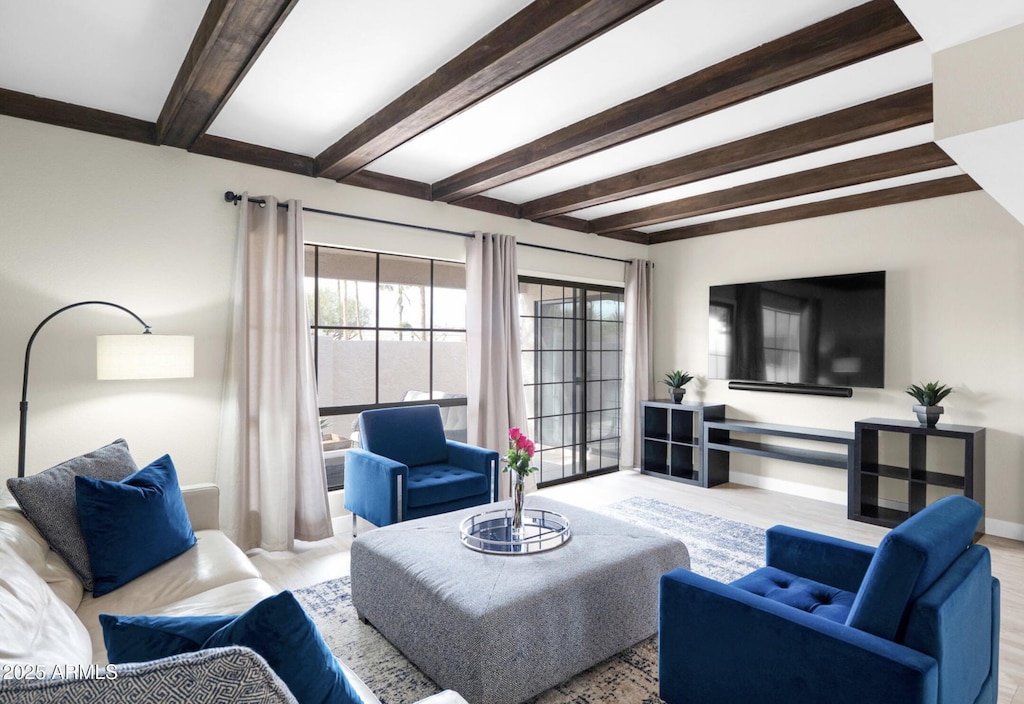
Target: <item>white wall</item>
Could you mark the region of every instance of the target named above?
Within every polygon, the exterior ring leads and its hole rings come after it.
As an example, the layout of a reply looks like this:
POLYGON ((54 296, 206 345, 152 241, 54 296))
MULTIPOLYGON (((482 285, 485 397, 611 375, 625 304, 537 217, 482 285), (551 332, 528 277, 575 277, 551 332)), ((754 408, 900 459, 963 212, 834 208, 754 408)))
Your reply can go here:
MULTIPOLYGON (((886 379, 885 389, 856 389, 851 399, 728 390, 726 381, 693 382, 691 387, 708 401, 727 404, 730 417, 786 424, 852 430, 854 421, 871 416, 910 419, 912 399, 902 392, 909 383, 939 379, 957 388, 943 403, 946 422, 987 427, 987 525, 989 532, 1024 539, 1024 254, 1024 228, 982 191, 961 195, 729 233, 654 246, 655 372, 680 368, 707 375, 708 287, 714 284, 879 270, 887 270, 886 379)), ((732 478, 749 483, 846 503, 846 472, 732 454, 732 478)))
MULTIPOLYGON (((456 230, 496 231, 516 235, 520 240, 623 258, 644 256, 647 248, 444 205, 425 202, 195 155, 177 149, 153 147, 0 116, 0 190, 5 205, 0 232, 0 479, 16 474, 18 414, 24 347, 33 328, 48 314, 67 303, 90 299, 107 299, 133 309, 158 332, 195 335, 197 376, 189 380, 134 382, 96 382, 94 340, 96 334, 133 332, 138 328, 128 315, 97 306, 68 311, 47 324, 34 345, 29 393, 28 468, 32 473, 122 436, 128 440, 136 460, 143 464, 169 451, 185 483, 213 480, 238 210, 222 201, 225 190, 300 199, 310 206, 456 230)), ((305 222, 307 240, 464 261, 464 239, 309 214, 305 222)), ((606 283, 624 280, 621 263, 521 248, 520 261, 523 272, 606 283)))

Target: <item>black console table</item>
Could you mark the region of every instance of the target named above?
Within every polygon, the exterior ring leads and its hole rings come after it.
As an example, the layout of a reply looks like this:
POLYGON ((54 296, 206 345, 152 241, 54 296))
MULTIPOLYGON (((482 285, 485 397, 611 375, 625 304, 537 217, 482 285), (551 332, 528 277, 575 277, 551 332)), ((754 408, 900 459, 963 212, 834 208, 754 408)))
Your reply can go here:
POLYGON ((716 454, 734 452, 848 470, 852 464, 851 450, 855 435, 851 432, 798 426, 782 425, 753 421, 725 420, 705 423, 707 436, 704 452, 710 461, 716 454), (842 452, 826 451, 735 439, 730 436, 730 432, 735 432, 813 441, 841 445, 842 452))
MULTIPOLYGON (((854 464, 849 477, 848 518, 893 528, 937 498, 939 494, 959 493, 984 505, 985 497, 985 427, 942 424, 929 428, 912 421, 872 418, 855 422, 854 464), (948 438, 962 443, 963 452, 962 469, 950 473, 935 471, 928 459, 928 438, 948 438), (900 465, 879 463, 879 437, 883 432, 906 435, 907 450, 906 462, 900 465), (880 491, 880 483, 889 485, 889 492, 880 491), (929 487, 935 487, 933 497, 929 497, 929 487)), ((979 527, 979 533, 984 533, 984 517, 979 527)))

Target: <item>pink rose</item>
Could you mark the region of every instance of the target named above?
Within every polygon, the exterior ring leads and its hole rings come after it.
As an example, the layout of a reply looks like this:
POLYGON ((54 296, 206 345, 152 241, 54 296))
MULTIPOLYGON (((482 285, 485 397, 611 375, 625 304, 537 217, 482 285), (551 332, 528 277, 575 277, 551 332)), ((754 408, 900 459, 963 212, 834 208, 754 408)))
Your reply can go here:
POLYGON ((535 452, 535 446, 533 442, 527 439, 527 443, 525 448, 528 458, 532 458, 535 452))
POLYGON ((516 447, 521 450, 525 450, 527 448, 527 444, 531 442, 528 437, 524 435, 520 435, 516 440, 516 447))
POLYGON ((519 440, 523 435, 518 427, 513 427, 509 429, 509 435, 510 439, 515 440, 519 440))

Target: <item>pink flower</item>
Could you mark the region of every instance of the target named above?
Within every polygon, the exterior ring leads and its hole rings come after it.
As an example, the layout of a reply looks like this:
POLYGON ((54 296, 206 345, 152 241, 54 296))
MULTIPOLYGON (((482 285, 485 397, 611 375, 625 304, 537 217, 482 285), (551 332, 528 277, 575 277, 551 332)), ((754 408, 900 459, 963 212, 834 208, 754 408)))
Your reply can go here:
POLYGON ((527 439, 525 449, 528 458, 532 458, 534 454, 535 450, 535 445, 531 440, 527 439))
POLYGON ((518 441, 520 437, 524 437, 519 427, 513 427, 509 429, 509 435, 510 439, 518 441))
POLYGON ((517 449, 523 450, 527 448, 527 444, 531 442, 527 436, 520 434, 518 438, 516 438, 516 445, 517 449))

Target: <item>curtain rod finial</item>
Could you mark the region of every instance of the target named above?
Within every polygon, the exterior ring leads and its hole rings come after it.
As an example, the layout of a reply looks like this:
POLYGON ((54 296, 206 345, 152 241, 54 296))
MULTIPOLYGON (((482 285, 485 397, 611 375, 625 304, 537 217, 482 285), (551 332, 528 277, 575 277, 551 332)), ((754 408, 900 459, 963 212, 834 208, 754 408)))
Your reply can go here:
POLYGON ((232 191, 226 191, 224 194, 224 198, 225 202, 236 204, 241 200, 241 196, 236 194, 232 191))

